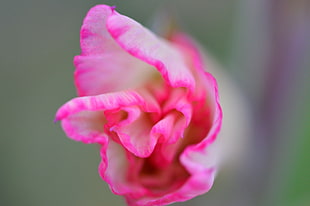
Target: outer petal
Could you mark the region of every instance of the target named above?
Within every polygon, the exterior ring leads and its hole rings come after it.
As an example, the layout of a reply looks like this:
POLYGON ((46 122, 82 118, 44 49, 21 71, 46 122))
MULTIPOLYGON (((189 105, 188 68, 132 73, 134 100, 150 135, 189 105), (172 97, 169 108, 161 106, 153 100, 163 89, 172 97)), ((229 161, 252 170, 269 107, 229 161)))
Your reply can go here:
POLYGON ((142 198, 137 200, 129 197, 126 197, 126 198, 128 205, 133 206, 158 206, 167 205, 176 202, 185 201, 195 197, 209 191, 213 183, 215 176, 215 171, 212 169, 208 170, 207 170, 196 172, 196 176, 191 176, 183 186, 176 191, 165 195, 160 197, 148 197, 142 198))
POLYGON ((150 155, 154 149, 158 139, 156 136, 150 135, 152 126, 152 123, 149 119, 151 115, 160 117, 160 113, 159 106, 151 99, 145 99, 139 94, 133 91, 110 93, 101 95, 86 97, 82 97, 76 98, 68 102, 59 109, 56 115, 56 120, 62 120, 62 126, 68 136, 72 139, 86 143, 106 143, 107 133, 116 137, 114 139, 115 141, 119 141, 125 148, 134 154, 139 157, 146 157, 150 155), (110 134, 112 132, 117 134, 110 134))
POLYGON ((108 18, 107 22, 107 26, 108 30, 112 36, 118 43, 121 47, 132 55, 150 64, 157 68, 167 82, 173 87, 185 87, 192 91, 194 90, 195 86, 195 82, 194 78, 189 69, 186 65, 179 52, 172 45, 167 42, 158 38, 152 33, 141 25, 133 20, 125 16, 121 15, 114 11, 112 15, 108 18))
POLYGON ((139 105, 143 106, 145 103, 142 97, 138 94, 132 91, 125 92, 113 93, 101 95, 88 97, 82 97, 76 98, 70 101, 65 104, 57 111, 56 116, 56 120, 62 120, 62 126, 67 135, 71 138, 78 141, 82 141, 85 143, 93 143, 97 142, 102 143, 101 141, 106 142, 106 136, 104 133, 104 124, 106 123, 106 119, 103 112, 106 110, 114 110, 126 106, 139 105))
POLYGON ((92 95, 96 95, 108 92, 112 92, 130 88, 137 86, 143 80, 144 80, 155 71, 147 67, 151 67, 142 61, 131 56, 118 45, 107 31, 106 24, 107 19, 113 12, 114 8, 104 5, 98 5, 91 9, 84 20, 81 30, 81 55, 75 57, 74 64, 76 68, 75 75, 75 82, 80 96, 92 95), (125 74, 126 72, 126 78, 119 79, 125 74))
MULTIPOLYGON (((103 145, 100 152, 102 160, 99 166, 99 173, 103 180, 105 180, 109 185, 111 189, 114 193, 118 195, 131 194, 132 197, 139 197, 145 195, 146 191, 143 187, 137 186, 137 184, 128 180, 128 173, 131 172, 129 166, 130 160, 129 160, 125 150, 122 146, 112 141, 108 141, 107 144, 103 145)), ((134 165, 137 167, 139 165, 134 165)))
MULTIPOLYGON (((209 104, 211 108, 211 117, 212 125, 207 136, 203 140, 197 144, 193 145, 187 147, 181 155, 180 160, 183 166, 191 173, 191 177, 195 179, 203 173, 205 174, 204 179, 208 182, 212 184, 217 170, 219 166, 218 153, 217 146, 214 142, 220 130, 222 122, 222 110, 219 104, 219 100, 217 86, 216 82, 212 75, 206 73, 206 77, 205 86, 210 93, 208 94, 209 100, 209 104), (205 173, 206 171, 210 171, 210 173, 205 173)), ((210 189, 202 188, 197 190, 197 195, 207 192, 210 189)))
POLYGON ((193 72, 198 85, 195 95, 193 98, 194 100, 199 101, 206 98, 208 102, 207 102, 210 109, 211 114, 212 118, 212 126, 208 135, 202 142, 213 142, 216 138, 221 128, 223 115, 219 100, 218 88, 216 80, 211 73, 205 72, 210 69, 206 67, 210 66, 203 58, 201 50, 195 43, 191 38, 184 34, 179 33, 172 36, 173 42, 177 46, 184 56, 188 56, 190 63, 194 69, 193 72))

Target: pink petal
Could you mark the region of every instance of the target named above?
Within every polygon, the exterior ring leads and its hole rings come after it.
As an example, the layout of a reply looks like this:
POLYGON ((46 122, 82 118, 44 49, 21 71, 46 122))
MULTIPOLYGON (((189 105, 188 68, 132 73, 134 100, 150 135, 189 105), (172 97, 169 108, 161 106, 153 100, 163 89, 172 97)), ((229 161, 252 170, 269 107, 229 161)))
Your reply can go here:
MULTIPOLYGON (((190 37, 182 33, 178 33, 172 36, 172 41, 183 54, 184 56, 188 57, 189 61, 192 66, 192 71, 195 77, 198 86, 196 87, 195 96, 191 96, 192 100, 198 102, 197 108, 202 107, 201 103, 205 104, 202 100, 207 99, 207 103, 209 108, 210 114, 213 118, 211 123, 212 127, 208 135, 203 142, 210 142, 214 141, 221 128, 223 115, 219 100, 218 88, 216 80, 213 75, 205 71, 209 70, 208 66, 210 65, 205 61, 202 50, 199 47, 190 37)), ((195 115, 196 118, 203 115, 195 115)))
POLYGON ((77 141, 81 141, 85 143, 92 143, 96 142, 101 144, 105 144, 106 143, 108 138, 106 134, 104 132, 104 127, 103 127, 106 122, 106 120, 103 114, 103 111, 82 111, 77 113, 73 114, 62 120, 61 124, 68 137, 69 137, 77 141))
POLYGON ((192 72, 196 74, 196 75, 208 70, 207 66, 204 62, 202 54, 203 54, 202 50, 201 50, 196 42, 189 36, 183 33, 176 33, 171 36, 171 41, 175 47, 179 48, 178 49, 192 66, 189 68, 192 68, 192 72))
POLYGON ((215 175, 215 171, 212 169, 208 170, 202 171, 197 172, 195 176, 191 176, 183 186, 176 191, 165 195, 160 197, 146 197, 138 199, 136 199, 128 197, 126 199, 129 206, 149 206, 164 205, 168 205, 175 202, 185 201, 191 199, 208 191, 209 191, 214 181, 215 175))
POLYGON ((105 27, 106 19, 112 14, 113 10, 110 6, 102 5, 98 5, 90 9, 83 22, 83 25, 81 29, 81 45, 82 55, 98 55, 115 50, 117 46, 113 41, 110 36, 105 27))
POLYGON ((118 45, 107 31, 106 24, 107 19, 113 12, 113 8, 105 5, 99 5, 92 8, 88 13, 84 20, 81 30, 81 55, 74 57, 74 64, 76 68, 75 75, 75 83, 78 90, 79 96, 94 95, 102 94, 108 92, 113 92, 138 86, 138 85, 154 73, 154 71, 151 66, 138 59, 131 56, 118 45), (126 78, 119 79, 125 74, 126 72, 126 78))
POLYGON ((140 105, 144 105, 145 103, 143 99, 140 95, 136 93, 131 91, 126 92, 112 93, 102 95, 86 97, 81 97, 73 99, 65 104, 57 111, 56 116, 56 120, 62 120, 62 125, 64 130, 69 137, 73 139, 78 141, 82 141, 86 143, 92 143, 97 142, 101 143, 101 141, 106 142, 106 136, 104 133, 104 124, 107 122, 104 113, 105 110, 109 110, 118 109, 125 106, 140 105))
POLYGON ((152 134, 162 135, 163 138, 161 142, 165 142, 165 144, 172 144, 176 142, 179 138, 183 137, 185 129, 186 129, 190 122, 192 117, 192 105, 186 97, 185 93, 181 88, 180 90, 174 89, 170 94, 168 101, 166 101, 163 107, 163 113, 167 115, 152 128, 152 134))
MULTIPOLYGON (((101 156, 102 160, 99 166, 99 173, 103 180, 105 180, 109 185, 111 189, 115 194, 119 195, 130 194, 134 197, 139 197, 143 196, 146 192, 145 188, 140 187, 135 183, 128 180, 128 173, 133 171, 130 171, 128 158, 125 149, 120 145, 112 141, 108 141, 107 144, 103 145, 101 149, 101 156)), ((139 165, 134 165, 137 166, 139 165)))
POLYGON ((131 91, 126 92, 110 93, 101 95, 75 98, 64 105, 59 109, 56 115, 56 120, 62 120, 62 126, 68 136, 72 139, 86 143, 105 143, 108 135, 111 136, 111 132, 115 132, 117 136, 113 140, 118 141, 127 149, 138 157, 148 157, 152 152, 157 142, 157 138, 150 135, 152 126, 154 120, 152 118, 158 118, 161 113, 157 104, 153 99, 145 99, 138 93, 131 91))
POLYGON ((153 151, 158 139, 156 136, 151 136, 150 133, 153 123, 151 116, 154 114, 150 113, 142 112, 139 108, 135 107, 123 108, 129 114, 130 118, 127 119, 126 122, 120 122, 119 124, 112 126, 110 130, 115 132, 118 134, 120 141, 125 148, 138 157, 144 158, 149 156, 153 151))
POLYGON ((141 25, 133 20, 125 16, 121 15, 114 11, 112 15, 107 19, 107 26, 108 30, 112 36, 118 43, 121 47, 132 55, 140 59, 157 68, 167 82, 173 87, 183 87, 187 88, 191 91, 193 91, 195 87, 195 81, 189 69, 186 65, 181 54, 170 44, 163 40, 158 38, 152 33, 141 25))

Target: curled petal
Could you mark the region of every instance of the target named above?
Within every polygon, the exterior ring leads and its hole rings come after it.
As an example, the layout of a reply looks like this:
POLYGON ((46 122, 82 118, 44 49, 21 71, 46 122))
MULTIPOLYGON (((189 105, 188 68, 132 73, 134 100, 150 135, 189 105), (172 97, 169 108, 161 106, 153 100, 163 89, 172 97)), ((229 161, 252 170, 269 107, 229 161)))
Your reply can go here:
POLYGON ((128 113, 131 118, 126 120, 126 122, 115 125, 111 127, 110 131, 114 131, 118 134, 120 141, 125 148, 135 155, 142 158, 150 156, 154 149, 158 139, 156 136, 150 136, 151 129, 153 125, 152 124, 151 118, 152 113, 147 113, 143 112, 137 107, 123 108, 128 113))
POLYGON ((61 120, 71 115, 81 111, 91 111, 106 110, 110 110, 117 109, 124 106, 140 105, 144 105, 143 98, 137 93, 133 91, 125 91, 123 92, 111 93, 94 96, 81 97, 75 98, 65 104, 57 111, 56 116, 56 120, 61 120))
POLYGON ((107 28, 111 35, 121 47, 132 55, 140 59, 157 68, 167 82, 173 87, 183 87, 187 88, 191 91, 193 91, 195 87, 195 81, 189 69, 186 65, 179 52, 171 45, 167 42, 163 40, 158 38, 152 33, 140 24, 133 20, 125 16, 121 15, 114 11, 112 15, 107 19, 107 28))
POLYGON ((129 181, 127 177, 129 170, 129 164, 128 157, 124 148, 120 145, 112 141, 108 141, 107 143, 103 145, 100 152, 101 156, 101 162, 99 166, 99 173, 103 180, 105 180, 109 185, 111 189, 114 193, 119 195, 130 194, 134 197, 140 197, 147 191, 143 188, 138 186, 134 183, 129 181))
POLYGON ((167 115, 153 126, 151 132, 151 137, 155 137, 157 138, 161 137, 160 142, 163 143, 171 144, 176 142, 179 138, 183 136, 184 130, 186 126, 184 118, 181 113, 175 112, 171 112, 171 113, 167 115))
MULTIPOLYGON (((62 125, 64 130, 69 137, 78 141, 82 141, 86 143, 93 143, 102 141, 106 142, 106 136, 104 132, 104 126, 107 122, 104 111, 109 110, 116 110, 125 107, 136 105, 138 105, 145 109, 156 109, 156 106, 145 106, 147 105, 142 97, 138 93, 131 91, 123 91, 125 92, 112 93, 95 96, 85 97, 80 97, 73 99, 65 104, 57 111, 56 116, 56 120, 62 120, 62 125)), ((150 112, 153 110, 149 110, 150 112)))
POLYGON ((74 75, 75 81, 79 96, 96 95, 102 94, 108 92, 113 92, 135 87, 148 78, 155 71, 149 65, 138 59, 133 57, 121 48, 110 35, 106 28, 106 22, 109 16, 111 16, 113 12, 113 8, 105 5, 99 5, 92 8, 88 13, 84 20, 81 30, 81 55, 74 57, 74 63, 76 70, 74 75), (126 78, 119 79, 126 73, 126 78))
POLYGON ((62 120, 61 124, 68 137, 69 137, 77 141, 81 141, 85 143, 92 143, 96 142, 101 144, 105 144, 107 142, 108 136, 104 134, 104 130, 103 126, 106 122, 106 120, 104 116, 103 115, 103 111, 82 111, 77 113, 73 114, 62 120))
POLYGON ((157 104, 151 99, 145 100, 142 96, 135 92, 131 91, 119 92, 87 97, 81 97, 73 99, 61 107, 56 114, 56 120, 62 120, 62 126, 69 137, 78 141, 82 141, 85 143, 105 143, 107 136, 114 132, 114 140, 119 141, 127 149, 138 157, 146 157, 150 155, 154 149, 158 138, 155 136, 150 135, 152 126, 153 119, 158 118, 160 111, 157 104))
POLYGON ((146 197, 138 199, 136 199, 129 197, 126 198, 128 205, 133 206, 147 206, 164 205, 168 205, 175 202, 185 201, 191 199, 208 191, 209 191, 214 181, 215 176, 215 172, 214 168, 209 170, 202 171, 196 172, 196 176, 191 176, 184 185, 177 190, 171 193, 169 193, 163 196, 157 197, 146 197))
POLYGON ((167 144, 171 144, 175 143, 178 139, 183 137, 185 130, 189 125, 192 118, 192 107, 190 101, 186 97, 184 90, 180 89, 181 90, 176 90, 172 92, 169 97, 169 100, 165 103, 163 107, 163 113, 167 114, 163 119, 153 126, 152 133, 159 135, 159 134, 163 136, 162 142, 165 142, 167 144))

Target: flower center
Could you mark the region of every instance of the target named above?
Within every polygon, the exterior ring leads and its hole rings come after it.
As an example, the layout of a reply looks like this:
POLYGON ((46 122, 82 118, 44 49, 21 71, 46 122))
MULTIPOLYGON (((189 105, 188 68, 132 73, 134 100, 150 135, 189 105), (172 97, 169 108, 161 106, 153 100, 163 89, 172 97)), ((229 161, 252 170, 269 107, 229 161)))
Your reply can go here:
MULTIPOLYGON (((153 126, 157 124, 161 121, 168 120, 165 124, 166 128, 167 134, 165 133, 159 134, 158 141, 151 155, 145 158, 135 157, 129 169, 131 172, 131 167, 135 167, 133 174, 129 172, 128 179, 133 182, 139 182, 143 187, 149 191, 151 195, 158 196, 174 191, 181 187, 189 178, 190 174, 180 162, 180 156, 189 145, 193 145, 198 143, 207 136, 211 126, 211 117, 210 110, 206 102, 203 103, 195 101, 190 102, 188 106, 192 109, 190 121, 186 128, 186 119, 184 116, 186 112, 182 110, 182 112, 176 110, 175 106, 179 105, 182 95, 177 95, 175 101, 166 100, 161 102, 161 106, 164 112, 160 120, 153 121, 155 120, 151 118, 144 119, 144 121, 153 126), (174 109, 169 110, 170 107, 174 109), (165 109, 169 108, 166 112, 165 109), (170 103, 173 106, 169 106, 170 103), (169 135, 166 138, 165 135, 169 135)), ((173 91, 170 91, 170 98, 174 96, 173 91)))

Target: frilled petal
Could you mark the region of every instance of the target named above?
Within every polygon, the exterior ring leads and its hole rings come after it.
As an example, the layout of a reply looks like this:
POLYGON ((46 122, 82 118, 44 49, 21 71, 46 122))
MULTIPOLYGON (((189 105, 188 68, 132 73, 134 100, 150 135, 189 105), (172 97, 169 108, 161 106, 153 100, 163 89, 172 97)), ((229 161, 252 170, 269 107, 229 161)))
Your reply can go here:
MULTIPOLYGON (((157 136, 151 136, 150 133, 153 126, 152 116, 154 114, 141 111, 141 109, 137 107, 128 107, 123 109, 125 110, 130 118, 131 119, 127 118, 127 120, 114 125, 110 129, 110 131, 116 132, 123 146, 129 151, 135 155, 139 157, 148 157, 152 152, 157 142, 158 138, 157 136)), ((108 119, 111 118, 111 114, 108 115, 108 119)))
POLYGON ((92 8, 88 13, 84 20, 81 30, 81 55, 74 57, 74 63, 76 70, 74 75, 75 77, 75 82, 79 96, 96 95, 108 92, 113 92, 135 87, 148 78, 154 71, 149 65, 138 59, 133 57, 121 48, 110 35, 106 28, 106 22, 108 17, 112 15, 114 8, 104 5, 99 5, 92 8), (124 74, 126 74, 126 78, 122 78, 124 74))
POLYGON ((175 89, 170 93, 169 100, 165 102, 162 109, 166 116, 156 123, 152 129, 152 135, 162 135, 160 141, 166 144, 171 144, 175 143, 178 139, 183 137, 185 130, 189 125, 192 118, 192 106, 190 101, 187 97, 183 89, 175 89))
MULTIPOLYGON (((210 108, 210 116, 211 126, 207 135, 204 139, 196 144, 191 145, 186 148, 180 156, 180 160, 182 164, 187 170, 191 175, 191 177, 195 179, 204 174, 204 179, 208 181, 212 185, 214 177, 219 165, 218 154, 218 149, 216 144, 214 143, 219 132, 221 127, 222 121, 222 110, 219 103, 219 99, 216 81, 213 76, 206 72, 205 77, 205 86, 209 92, 208 94, 209 100, 208 104, 210 108)), ((204 187, 200 189, 196 187, 197 195, 204 193, 208 191, 208 187, 204 187)))
POLYGON ((164 40, 157 37, 147 29, 140 24, 133 20, 114 11, 112 15, 108 18, 107 23, 107 28, 111 35, 122 48, 129 53, 135 57, 152 65, 159 71, 167 82, 173 87, 183 87, 187 88, 192 92, 195 88, 195 82, 194 78, 189 69, 186 65, 180 53, 170 44, 164 40))
MULTIPOLYGON (((100 152, 102 160, 99 166, 99 173, 103 180, 105 180, 109 185, 112 191, 116 194, 120 195, 129 194, 133 197, 140 197, 147 192, 144 188, 137 185, 137 183, 128 180, 128 173, 132 171, 130 167, 130 163, 128 155, 123 147, 113 141, 109 141, 103 145, 100 152)), ((139 165, 134 165, 137 167, 139 165)), ((135 169, 137 168, 132 168, 135 169)))
POLYGON ((174 192, 166 194, 166 195, 159 197, 146 197, 138 199, 136 199, 128 197, 126 198, 128 205, 133 206, 149 206, 164 205, 168 205, 175 202, 185 201, 191 199, 208 191, 209 191, 214 181, 215 175, 215 170, 211 169, 209 170, 202 171, 196 172, 196 176, 191 176, 183 186, 174 192))
MULTIPOLYGON (((106 142, 106 132, 104 129, 106 125, 111 125, 111 121, 108 121, 111 117, 105 113, 122 109, 123 112, 128 112, 130 107, 134 106, 138 107, 144 111, 152 113, 153 112, 157 113, 160 112, 157 103, 149 100, 148 102, 140 95, 133 91, 123 91, 125 92, 110 93, 101 95, 75 98, 63 105, 56 113, 56 120, 62 120, 62 125, 64 130, 69 137, 75 140, 84 142, 85 143, 106 142)), ((126 125, 135 121, 136 112, 129 112, 125 116, 119 119, 118 125, 124 124, 126 125)), ((144 140, 137 143, 137 147, 143 144, 144 140)), ((108 132, 113 131, 110 127, 108 132)), ((146 146, 145 150, 149 149, 146 146)))

